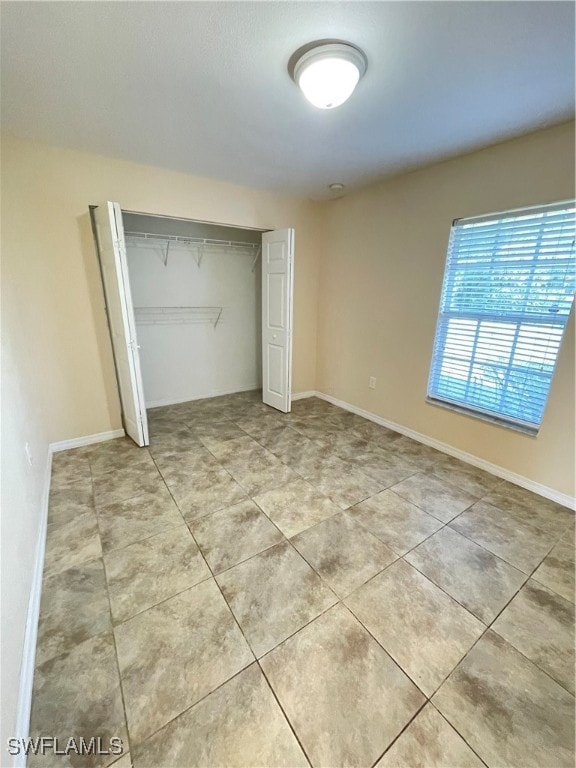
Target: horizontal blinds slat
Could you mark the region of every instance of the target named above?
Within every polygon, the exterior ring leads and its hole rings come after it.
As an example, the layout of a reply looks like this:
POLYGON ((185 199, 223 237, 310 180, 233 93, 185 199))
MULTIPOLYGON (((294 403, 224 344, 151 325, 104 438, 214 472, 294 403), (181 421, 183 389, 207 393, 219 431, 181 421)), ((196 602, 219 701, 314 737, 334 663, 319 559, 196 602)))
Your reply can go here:
POLYGON ((500 416, 508 420, 537 426, 541 421, 565 325, 573 300, 576 278, 574 253, 576 216, 574 206, 559 210, 503 215, 500 220, 456 221, 451 233, 429 384, 429 396, 500 416))
POLYGON ((529 220, 525 219, 519 222, 511 220, 498 223, 496 222, 487 225, 479 224, 463 224, 457 223, 454 227, 455 238, 464 237, 469 240, 476 238, 487 238, 515 236, 520 237, 534 233, 550 235, 554 233, 562 233, 568 230, 569 226, 573 224, 575 216, 573 212, 555 217, 540 217, 529 220))
POLYGON ((569 201, 561 203, 529 209, 524 209, 513 211, 483 215, 484 216, 462 218, 455 220, 454 225, 462 226, 479 225, 511 221, 524 221, 540 217, 552 218, 565 216, 567 210, 569 214, 573 207, 573 201, 569 201))

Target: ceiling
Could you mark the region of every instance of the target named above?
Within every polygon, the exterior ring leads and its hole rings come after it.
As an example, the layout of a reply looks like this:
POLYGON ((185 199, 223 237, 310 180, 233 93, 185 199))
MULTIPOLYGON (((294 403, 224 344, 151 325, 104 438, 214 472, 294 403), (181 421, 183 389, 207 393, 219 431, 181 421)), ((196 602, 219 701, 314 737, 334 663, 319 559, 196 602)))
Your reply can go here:
POLYGON ((1 2, 2 128, 10 134, 223 180, 315 198, 327 197, 327 185, 335 181, 357 186, 572 118, 574 111, 574 4, 570 2, 481 2, 1 2), (340 37, 362 47, 368 58, 368 71, 349 101, 337 109, 324 111, 311 107, 287 74, 287 62, 294 51, 308 41, 340 37))

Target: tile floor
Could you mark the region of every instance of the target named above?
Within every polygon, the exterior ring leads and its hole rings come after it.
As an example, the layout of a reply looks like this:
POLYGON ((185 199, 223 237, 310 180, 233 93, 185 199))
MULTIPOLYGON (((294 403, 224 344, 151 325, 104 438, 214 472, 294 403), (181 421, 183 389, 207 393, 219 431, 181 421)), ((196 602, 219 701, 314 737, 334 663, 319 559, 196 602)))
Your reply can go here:
POLYGON ((315 398, 296 402, 287 416, 262 405, 258 393, 244 393, 150 410, 151 446, 140 450, 126 438, 54 455, 31 730, 32 735, 121 737, 124 756, 29 758, 29 766, 114 766, 118 768, 333 766, 460 768, 467 766, 557 768, 574 765, 574 515, 569 510, 315 398))

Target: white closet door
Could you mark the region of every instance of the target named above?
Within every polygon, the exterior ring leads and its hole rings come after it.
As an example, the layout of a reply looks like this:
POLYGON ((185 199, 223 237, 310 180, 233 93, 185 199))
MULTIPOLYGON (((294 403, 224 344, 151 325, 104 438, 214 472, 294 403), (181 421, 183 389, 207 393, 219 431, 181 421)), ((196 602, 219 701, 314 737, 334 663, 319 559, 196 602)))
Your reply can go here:
POLYGON ((149 445, 148 429, 134 314, 129 279, 121 209, 117 203, 105 202, 93 211, 108 316, 121 402, 124 427, 127 433, 138 446, 149 445))
POLYGON ((284 229, 265 233, 262 237, 262 288, 263 402, 283 412, 289 412, 291 408, 292 325, 293 267, 294 229, 284 229))

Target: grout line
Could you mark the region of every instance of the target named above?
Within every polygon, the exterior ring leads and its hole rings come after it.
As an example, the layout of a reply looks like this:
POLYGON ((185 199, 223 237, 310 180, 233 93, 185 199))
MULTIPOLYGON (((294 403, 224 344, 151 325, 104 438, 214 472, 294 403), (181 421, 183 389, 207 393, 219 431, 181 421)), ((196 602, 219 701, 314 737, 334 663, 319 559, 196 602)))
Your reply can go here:
POLYGON ((340 601, 343 607, 362 627, 376 643, 394 664, 402 673, 415 687, 420 694, 424 697, 425 701, 423 705, 431 698, 425 693, 413 678, 401 665, 394 657, 391 653, 381 642, 376 636, 356 614, 344 601, 340 601))
MULTIPOLYGON (((125 693, 123 681, 121 672, 114 626, 107 571, 103 555, 102 554, 101 560, 104 573, 104 582, 109 613, 110 627, 110 633, 112 636, 116 666, 116 670, 118 677, 118 684, 121 698, 124 717, 124 722, 128 749, 124 751, 122 756, 129 752, 132 757, 130 731, 129 732, 125 693)), ((100 544, 102 543, 100 527, 97 515, 96 520, 100 544)))
POLYGON ((188 706, 149 734, 143 739, 135 743, 138 746, 143 745, 175 721, 192 710, 207 699, 214 693, 226 685, 245 671, 257 662, 254 660, 236 672, 224 681, 216 686, 211 690, 196 701, 188 706))
POLYGON ((469 748, 478 758, 482 764, 488 767, 488 765, 480 756, 477 751, 459 731, 455 727, 447 718, 444 714, 441 713, 434 703, 435 702, 430 701, 429 704, 448 725, 464 742, 469 748))
MULTIPOLYGON (((487 624, 485 620, 476 615, 471 609, 466 606, 457 598, 440 585, 430 576, 423 571, 416 565, 412 563, 408 560, 404 560, 404 555, 399 559, 402 559, 408 565, 413 568, 425 578, 429 581, 438 589, 448 596, 452 600, 465 610, 486 628, 489 628, 493 622, 500 614, 509 603, 512 598, 507 602, 502 610, 498 612, 495 618, 487 624)), ((520 591, 530 577, 519 571, 525 578, 519 588, 514 592, 513 597, 520 591)))
POLYGON ((120 627, 141 616, 148 611, 161 605, 174 598, 183 594, 208 581, 213 578, 212 574, 208 574, 207 576, 199 581, 180 590, 166 597, 160 599, 156 602, 147 606, 136 613, 127 617, 127 618, 117 621, 112 618, 112 629, 120 627))
POLYGON ((123 551, 134 545, 147 541, 155 537, 177 529, 183 526, 180 522, 176 524, 170 524, 165 527, 150 534, 147 534, 141 537, 132 541, 129 541, 121 546, 111 549, 105 550, 103 547, 101 558, 107 557, 123 551))
POLYGON ((427 697, 425 697, 424 701, 408 721, 401 729, 382 753, 377 756, 376 760, 371 764, 371 768, 375 768, 377 764, 399 739, 419 715, 421 714, 425 707, 431 703, 427 697))
POLYGON ((312 766, 312 761, 307 752, 283 706, 270 681, 260 663, 258 659, 256 662, 265 681, 286 721, 304 756, 310 766, 312 766))

